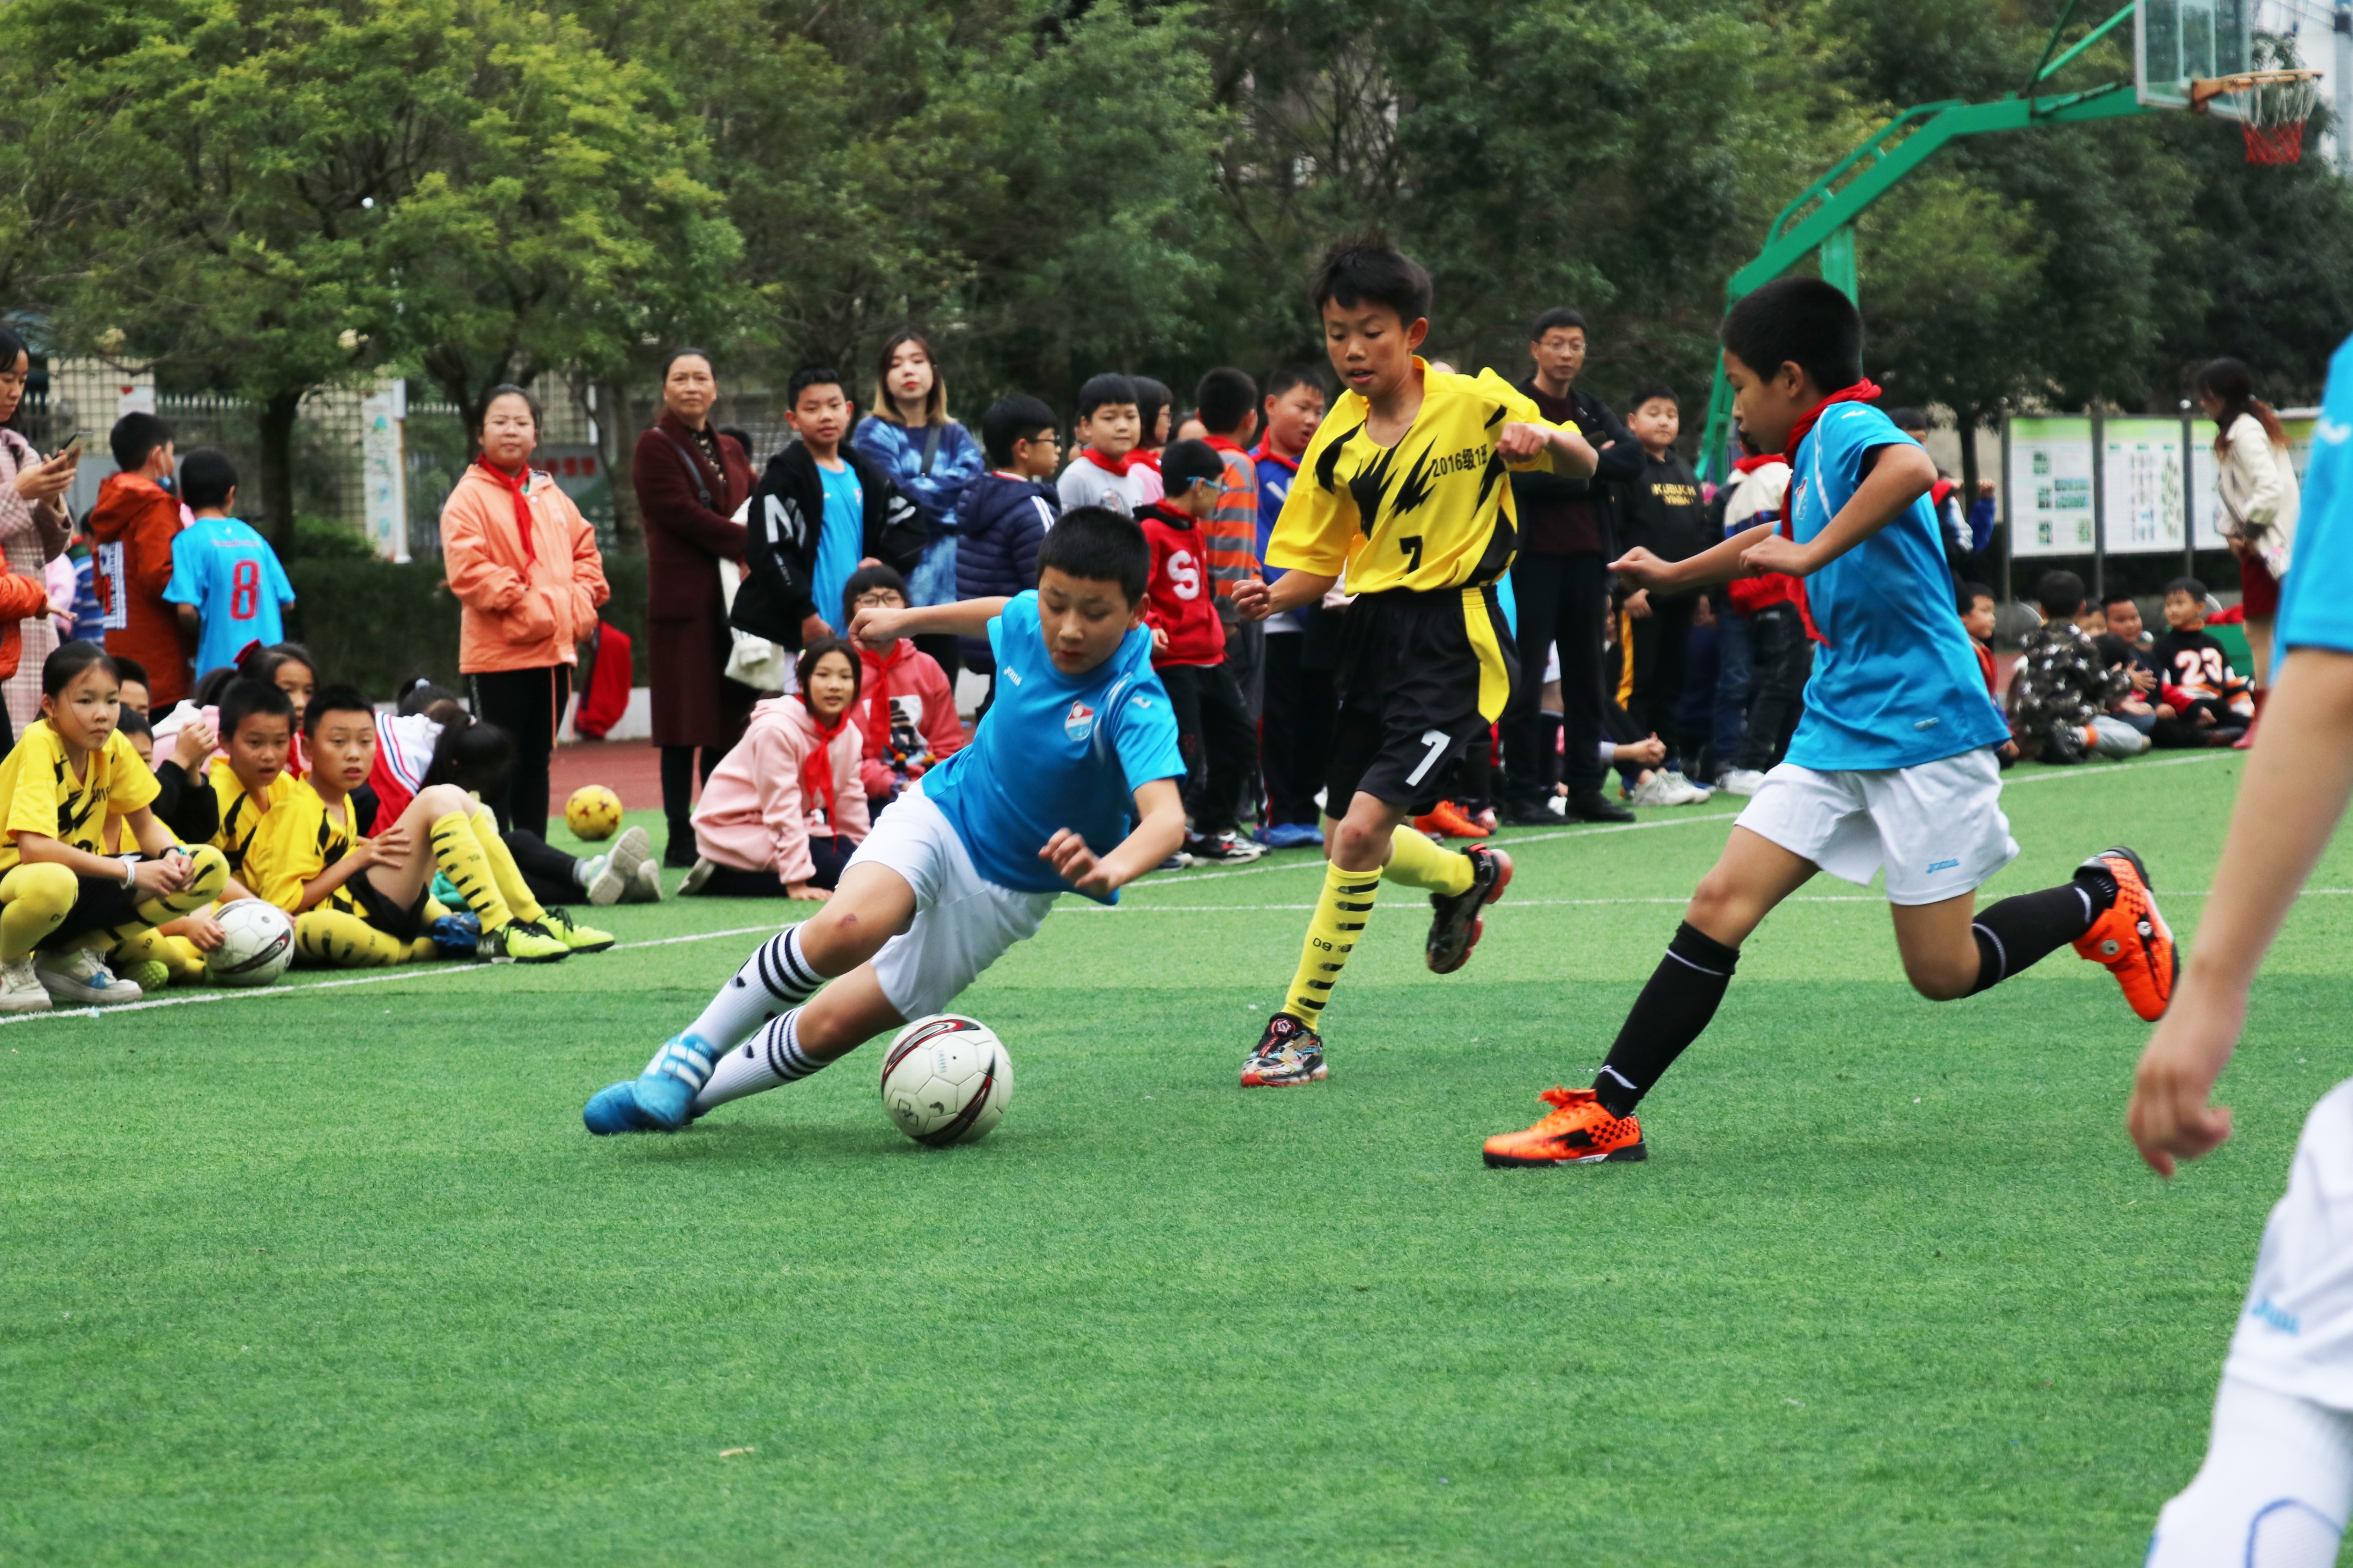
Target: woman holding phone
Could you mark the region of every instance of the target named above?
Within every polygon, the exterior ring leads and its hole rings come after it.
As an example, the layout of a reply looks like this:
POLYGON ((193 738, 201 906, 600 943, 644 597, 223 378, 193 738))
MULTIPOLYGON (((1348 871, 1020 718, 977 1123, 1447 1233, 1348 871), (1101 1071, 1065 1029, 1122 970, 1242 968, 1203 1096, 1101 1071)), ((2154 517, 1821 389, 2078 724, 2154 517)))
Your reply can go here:
POLYGON ((14 425, 29 379, 29 353, 19 334, 0 323, 0 559, 9 580, 0 582, 0 619, 9 629, 0 635, 0 664, 5 664, 10 633, 17 642, 16 664, 0 678, 0 689, 12 734, 19 733, 40 715, 41 672, 47 656, 60 640, 47 614, 45 565, 64 550, 71 529, 60 498, 74 481, 79 452, 74 447, 45 461, 14 425), (39 605, 22 610, 26 584, 41 589, 39 605))

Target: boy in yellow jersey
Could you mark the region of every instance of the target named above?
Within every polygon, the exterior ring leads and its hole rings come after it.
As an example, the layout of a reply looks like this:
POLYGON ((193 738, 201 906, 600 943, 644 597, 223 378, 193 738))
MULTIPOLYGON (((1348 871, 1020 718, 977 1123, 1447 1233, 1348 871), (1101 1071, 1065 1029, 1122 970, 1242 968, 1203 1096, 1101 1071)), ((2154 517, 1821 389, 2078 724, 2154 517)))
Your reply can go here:
POLYGON ((115 978, 100 952, 129 945, 218 896, 228 880, 225 859, 215 847, 185 850, 150 809, 158 786, 127 740, 117 730, 119 688, 113 662, 98 645, 77 641, 55 649, 44 663, 42 713, 0 766, 0 1013, 47 1011, 53 996, 73 1004, 104 1005, 140 1000, 139 985, 115 978), (119 813, 142 858, 133 860, 105 855, 101 837, 111 812, 119 813))
POLYGON ((259 896, 295 917, 298 960, 332 967, 375 967, 433 957, 435 948, 424 929, 447 911, 428 896, 437 865, 458 886, 484 927, 477 956, 543 963, 614 945, 611 934, 573 926, 560 910, 544 910, 532 898, 489 813, 462 790, 446 783, 423 788, 400 818, 363 837, 354 821, 349 795, 365 782, 375 761, 376 735, 373 705, 353 689, 330 686, 311 699, 303 715, 311 772, 306 779, 287 781, 280 796, 262 818, 248 853, 246 875, 259 896))
POLYGON ((1591 475, 1597 457, 1577 431, 1544 423, 1534 403, 1489 370, 1476 378, 1432 370, 1415 353, 1429 333, 1430 277, 1377 235, 1342 241, 1327 252, 1311 285, 1330 358, 1345 389, 1309 445, 1269 542, 1265 563, 1283 574, 1272 585, 1246 580, 1232 594, 1236 612, 1250 621, 1318 603, 1344 574, 1352 595, 1336 676, 1342 700, 1326 778, 1327 874, 1290 993, 1240 1071, 1243 1087, 1294 1087, 1327 1077, 1317 1023, 1384 879, 1430 891, 1435 913, 1426 949, 1429 968, 1443 974, 1461 966, 1482 932, 1481 908, 1500 897, 1513 874, 1509 856, 1483 844, 1457 854, 1413 831, 1409 819, 1433 809, 1452 765, 1474 742, 1483 745, 1516 675, 1494 586, 1516 554, 1517 532, 1508 470, 1540 467, 1572 479, 1591 475))
POLYGON ((227 756, 213 760, 209 776, 217 805, 219 826, 210 843, 224 853, 233 877, 244 877, 244 863, 263 818, 276 802, 287 794, 294 781, 285 775, 294 721, 294 708, 287 693, 273 684, 240 679, 228 684, 219 701, 219 732, 227 756))

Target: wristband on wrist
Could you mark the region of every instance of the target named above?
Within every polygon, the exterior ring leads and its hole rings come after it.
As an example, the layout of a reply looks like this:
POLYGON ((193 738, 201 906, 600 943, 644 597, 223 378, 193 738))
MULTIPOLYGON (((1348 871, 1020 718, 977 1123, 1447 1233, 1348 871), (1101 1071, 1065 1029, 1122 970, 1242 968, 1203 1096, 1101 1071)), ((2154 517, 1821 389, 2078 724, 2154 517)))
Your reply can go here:
POLYGON ((122 862, 124 868, 124 885, 126 889, 135 886, 136 862, 127 858, 122 862))

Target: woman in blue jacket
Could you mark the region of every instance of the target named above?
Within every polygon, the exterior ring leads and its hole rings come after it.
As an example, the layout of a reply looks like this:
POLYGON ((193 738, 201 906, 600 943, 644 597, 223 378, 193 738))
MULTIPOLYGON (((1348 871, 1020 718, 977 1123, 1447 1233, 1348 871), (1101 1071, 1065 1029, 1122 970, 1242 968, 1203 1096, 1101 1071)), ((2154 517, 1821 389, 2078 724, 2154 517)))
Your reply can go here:
MULTIPOLYGON (((963 426, 947 416, 944 386, 924 335, 908 329, 885 341, 879 361, 871 413, 859 423, 850 444, 884 472, 921 513, 932 531, 919 567, 908 574, 909 594, 915 607, 954 602, 957 597, 955 561, 958 506, 966 486, 984 470, 983 454, 963 426)), ((913 639, 919 648, 937 660, 953 682, 959 667, 958 644, 955 636, 924 636, 913 639)))

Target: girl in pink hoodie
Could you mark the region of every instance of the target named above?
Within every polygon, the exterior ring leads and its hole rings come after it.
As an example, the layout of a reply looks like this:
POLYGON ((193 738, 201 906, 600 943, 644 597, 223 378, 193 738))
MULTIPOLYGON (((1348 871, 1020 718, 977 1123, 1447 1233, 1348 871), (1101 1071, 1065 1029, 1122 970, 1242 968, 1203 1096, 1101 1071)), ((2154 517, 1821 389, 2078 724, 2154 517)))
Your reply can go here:
POLYGON ((748 730, 707 781, 692 816, 700 858, 680 888, 681 894, 826 900, 871 822, 860 773, 864 742, 853 713, 861 680, 861 662, 850 645, 831 637, 815 639, 799 654, 796 668, 801 694, 756 703, 748 730))

